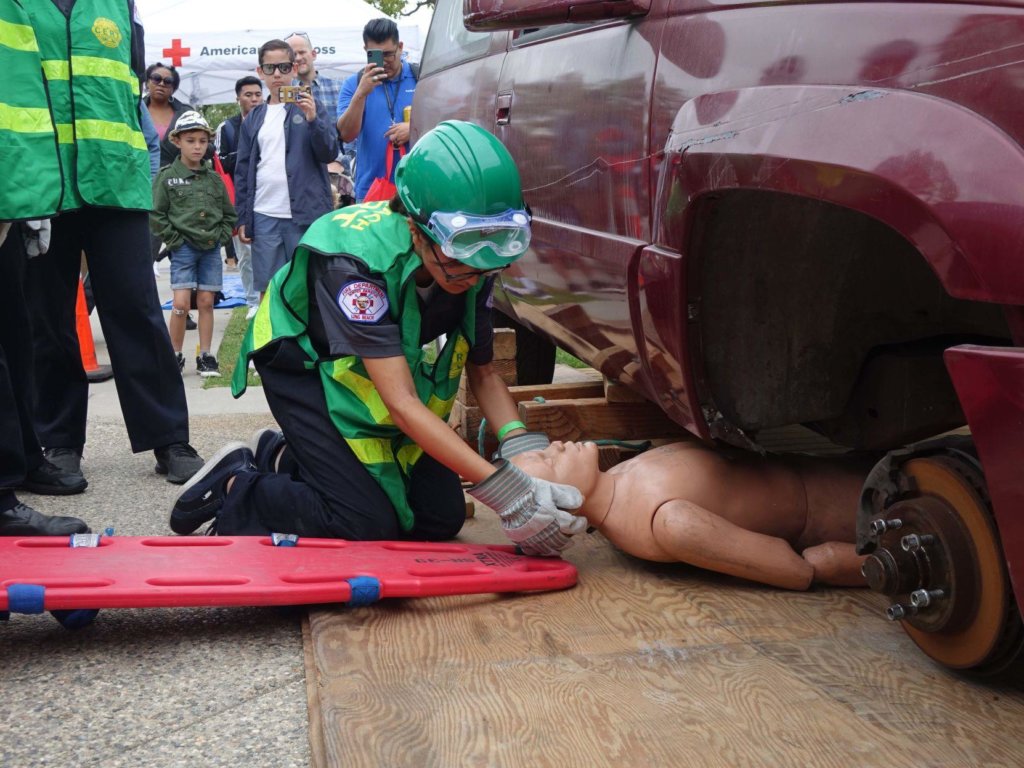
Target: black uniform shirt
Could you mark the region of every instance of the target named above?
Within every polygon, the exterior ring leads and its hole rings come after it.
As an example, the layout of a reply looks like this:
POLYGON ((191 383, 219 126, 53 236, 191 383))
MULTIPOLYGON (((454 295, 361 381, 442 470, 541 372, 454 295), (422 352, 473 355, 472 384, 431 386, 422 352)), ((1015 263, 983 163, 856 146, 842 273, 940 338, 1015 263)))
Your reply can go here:
MULTIPOLYGON (((377 275, 372 275, 361 260, 343 256, 311 257, 309 269, 309 335, 319 355, 333 357, 355 355, 365 359, 402 356, 400 326, 390 316, 385 280, 377 275)), ((466 296, 449 294, 434 283, 425 298, 420 296, 420 308, 422 317, 420 345, 427 344, 440 336, 457 330, 464 313, 466 296)), ((489 363, 493 357, 493 328, 490 305, 494 277, 488 279, 477 295, 475 343, 469 351, 468 361, 477 365, 489 363)))

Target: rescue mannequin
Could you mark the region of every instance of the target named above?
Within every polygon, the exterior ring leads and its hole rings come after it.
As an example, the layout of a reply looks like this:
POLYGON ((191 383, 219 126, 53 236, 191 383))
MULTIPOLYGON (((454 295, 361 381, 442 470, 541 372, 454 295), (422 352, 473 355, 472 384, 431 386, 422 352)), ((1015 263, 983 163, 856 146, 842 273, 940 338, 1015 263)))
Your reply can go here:
POLYGON ((866 583, 859 570, 863 559, 854 550, 856 510, 863 481, 870 467, 839 460, 797 456, 761 458, 756 456, 729 458, 693 438, 652 449, 603 472, 598 467, 598 445, 591 443, 555 442, 543 449, 520 453, 510 460, 530 475, 577 487, 586 499, 578 512, 620 549, 639 558, 661 562, 680 562, 786 589, 805 590, 814 582, 840 586, 862 586, 866 583))

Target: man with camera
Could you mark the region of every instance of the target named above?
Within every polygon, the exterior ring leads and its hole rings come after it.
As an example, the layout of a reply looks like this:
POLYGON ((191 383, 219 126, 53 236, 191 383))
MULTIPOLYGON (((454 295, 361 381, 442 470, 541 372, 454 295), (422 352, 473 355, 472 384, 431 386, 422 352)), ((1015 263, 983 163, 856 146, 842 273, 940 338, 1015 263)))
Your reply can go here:
POLYGON ((397 167, 399 156, 409 149, 409 125, 403 111, 411 106, 417 82, 415 72, 402 57, 403 45, 399 40, 398 27, 392 19, 373 19, 365 25, 363 32, 364 47, 369 59, 363 71, 347 79, 343 84, 337 107, 337 130, 343 142, 355 142, 357 157, 355 191, 357 201, 362 201, 374 180, 388 175, 388 153, 392 154, 390 167, 397 167))
POLYGON ((307 32, 295 32, 285 38, 295 54, 295 64, 293 84, 298 85, 304 85, 309 87, 315 100, 324 106, 329 115, 333 115, 337 107, 341 81, 321 75, 315 66, 318 51, 313 47, 307 32))
POLYGON ((274 273, 288 261, 307 227, 321 215, 333 210, 333 200, 326 166, 338 153, 337 134, 322 104, 318 104, 307 86, 293 85, 295 52, 284 40, 270 40, 259 49, 257 73, 269 91, 267 102, 255 107, 241 125, 235 174, 236 208, 239 218, 238 236, 242 243, 252 243, 253 286, 262 295, 274 273))

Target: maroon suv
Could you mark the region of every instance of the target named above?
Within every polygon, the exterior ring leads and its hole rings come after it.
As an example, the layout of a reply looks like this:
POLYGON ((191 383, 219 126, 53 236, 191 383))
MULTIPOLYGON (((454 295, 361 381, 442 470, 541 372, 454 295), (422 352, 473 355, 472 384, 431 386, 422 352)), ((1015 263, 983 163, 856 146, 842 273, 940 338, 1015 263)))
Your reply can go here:
POLYGON ((888 617, 899 620, 927 654, 949 666, 995 673, 1024 657, 1024 636, 1011 582, 1024 590, 1024 339, 1024 2, 785 2, 729 0, 464 0, 439 0, 425 48, 413 112, 413 138, 447 117, 472 120, 495 133, 516 157, 535 218, 531 251, 502 277, 501 309, 529 328, 647 396, 674 420, 698 435, 757 450, 765 429, 800 423, 839 444, 884 455, 865 488, 858 540, 872 587, 893 597, 888 617), (968 423, 973 439, 922 441, 968 423))

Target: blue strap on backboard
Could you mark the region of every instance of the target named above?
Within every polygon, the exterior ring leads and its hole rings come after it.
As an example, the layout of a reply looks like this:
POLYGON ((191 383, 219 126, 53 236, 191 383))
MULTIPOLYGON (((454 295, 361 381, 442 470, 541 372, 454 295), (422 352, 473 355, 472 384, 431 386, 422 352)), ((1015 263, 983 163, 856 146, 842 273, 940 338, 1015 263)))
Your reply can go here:
POLYGON ((8 603, 8 610, 15 613, 38 614, 44 612, 44 603, 45 589, 44 585, 24 584, 12 584, 7 587, 8 603))
POLYGON ((349 601, 344 604, 350 607, 357 607, 372 604, 380 599, 381 591, 381 585, 379 579, 368 576, 352 577, 346 580, 351 589, 351 596, 349 601))

